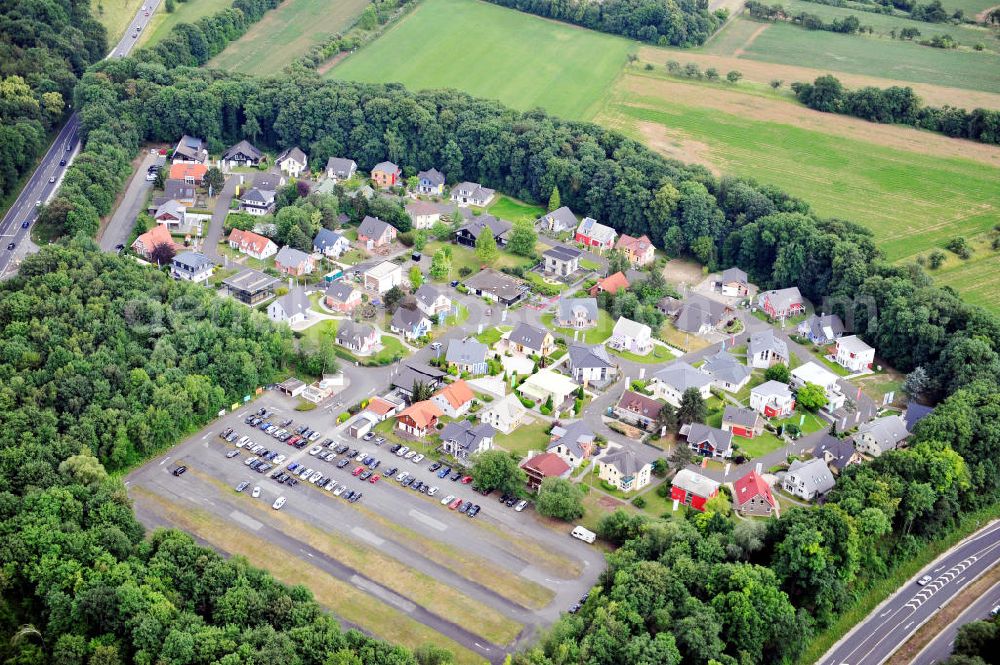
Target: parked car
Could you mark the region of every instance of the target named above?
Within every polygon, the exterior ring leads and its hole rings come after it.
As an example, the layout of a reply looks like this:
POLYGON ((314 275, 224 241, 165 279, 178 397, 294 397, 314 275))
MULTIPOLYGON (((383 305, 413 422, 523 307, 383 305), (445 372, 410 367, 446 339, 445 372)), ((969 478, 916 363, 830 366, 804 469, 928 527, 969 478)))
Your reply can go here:
POLYGON ((385 438, 380 436, 375 438, 374 443, 376 446, 380 446, 385 443, 385 438))
POLYGON ((450 480, 454 482, 459 480, 463 475, 461 471, 454 471, 450 476, 450 480))
POLYGON ((370 432, 368 432, 362 436, 362 440, 366 441, 370 441, 375 438, 374 437, 374 433, 370 432))
POLYGON ((463 504, 463 500, 459 498, 455 498, 452 502, 448 507, 452 510, 456 510, 460 506, 463 504))
POLYGON ((321 453, 322 448, 319 446, 313 446, 309 451, 309 455, 314 456, 318 455, 320 451, 321 453))
POLYGON ((249 481, 241 481, 235 488, 236 492, 242 492, 250 485, 249 481))
POLYGON ((452 495, 447 495, 440 501, 441 505, 449 505, 457 498, 452 495))
POLYGON ((447 467, 443 467, 437 474, 437 477, 442 479, 448 476, 451 472, 451 468, 446 466, 447 467))
POLYGON ((358 466, 352 471, 352 475, 356 477, 360 475, 365 469, 366 468, 362 466, 358 466))
POLYGON ((371 477, 373 474, 373 472, 369 470, 364 470, 359 476, 360 480, 364 481, 371 477))
POLYGON ((339 485, 333 492, 334 496, 340 497, 347 489, 347 485, 339 485))
POLYGON ((394 444, 394 445, 389 448, 391 449, 389 449, 391 453, 395 454, 402 448, 402 444, 394 444))
POLYGON ((370 477, 369 481, 372 485, 373 484, 377 483, 381 476, 378 474, 374 474, 370 477))
POLYGON ((471 501, 465 501, 458 509, 459 513, 465 514, 473 505, 471 501))
POLYGON ((481 508, 477 503, 468 510, 467 515, 468 517, 473 518, 479 513, 481 508))
POLYGON ((442 465, 440 462, 433 462, 429 467, 429 471, 435 472, 439 470, 437 469, 440 469, 442 465))
POLYGON ((422 454, 417 454, 410 460, 414 463, 419 463, 423 460, 425 456, 422 454))
POLYGON ((405 457, 405 455, 411 450, 406 446, 402 446, 397 450, 395 454, 400 457, 405 457))
POLYGON ((396 479, 398 482, 402 482, 407 478, 408 478, 410 474, 408 472, 404 471, 397 476, 396 479))
POLYGON ((428 496, 433 496, 437 494, 439 490, 439 488, 435 486, 433 486, 429 488, 427 492, 428 496))
POLYGON ((391 468, 384 470, 383 475, 389 477, 394 476, 398 473, 398 468, 396 467, 391 467, 391 468))
POLYGON ((279 496, 275 501, 271 507, 276 510, 280 510, 286 502, 286 498, 283 496, 279 496))
POLYGON ((412 450, 407 450, 407 451, 403 456, 404 459, 411 460, 417 455, 416 451, 412 450))
POLYGON ((183 465, 176 467, 172 472, 174 476, 179 476, 186 472, 187 471, 187 467, 183 465))
POLYGON ((230 450, 226 455, 227 458, 231 459, 239 455, 240 454, 238 450, 230 450))
POLYGON ((362 498, 362 494, 359 490, 358 492, 355 492, 349 500, 350 503, 355 503, 362 498))
POLYGON ((350 462, 350 460, 345 458, 336 464, 337 469, 342 469, 347 466, 350 462))
POLYGON ((252 491, 251 496, 254 498, 259 498, 259 497, 261 493, 261 489, 259 486, 255 486, 252 491))

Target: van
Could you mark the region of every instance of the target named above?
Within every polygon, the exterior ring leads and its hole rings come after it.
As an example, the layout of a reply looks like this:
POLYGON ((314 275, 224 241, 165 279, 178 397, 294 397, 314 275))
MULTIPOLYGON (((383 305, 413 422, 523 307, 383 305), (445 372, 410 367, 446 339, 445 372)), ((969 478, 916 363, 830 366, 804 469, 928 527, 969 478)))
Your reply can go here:
POLYGON ((572 536, 583 541, 591 544, 595 541, 596 537, 595 533, 581 526, 576 526, 571 533, 572 536))

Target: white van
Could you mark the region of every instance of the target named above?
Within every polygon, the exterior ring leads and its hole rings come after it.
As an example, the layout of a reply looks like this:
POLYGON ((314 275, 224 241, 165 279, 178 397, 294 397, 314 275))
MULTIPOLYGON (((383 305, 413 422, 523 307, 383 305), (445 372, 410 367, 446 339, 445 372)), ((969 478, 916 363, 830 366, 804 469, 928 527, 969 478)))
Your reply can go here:
POLYGON ((576 526, 571 533, 572 536, 583 541, 591 544, 595 541, 596 537, 595 533, 581 526, 576 526))

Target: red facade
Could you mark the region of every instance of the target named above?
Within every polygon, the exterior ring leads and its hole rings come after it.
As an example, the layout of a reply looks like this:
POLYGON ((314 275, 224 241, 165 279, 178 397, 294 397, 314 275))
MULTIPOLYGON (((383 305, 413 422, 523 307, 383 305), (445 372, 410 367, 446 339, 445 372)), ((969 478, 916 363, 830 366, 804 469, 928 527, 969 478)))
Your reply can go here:
POLYGON ((681 505, 687 505, 699 511, 704 511, 705 504, 710 497, 703 497, 690 493, 683 489, 678 487, 672 487, 671 492, 671 498, 678 501, 681 505))

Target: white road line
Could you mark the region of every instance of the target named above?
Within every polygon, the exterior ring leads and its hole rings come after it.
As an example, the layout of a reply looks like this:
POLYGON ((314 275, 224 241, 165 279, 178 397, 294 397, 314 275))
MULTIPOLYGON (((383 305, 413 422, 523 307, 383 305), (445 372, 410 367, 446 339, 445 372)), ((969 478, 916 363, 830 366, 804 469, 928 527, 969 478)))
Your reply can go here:
POLYGON ((212 433, 206 433, 202 438, 203 441, 207 439, 208 439, 211 434, 212 433))
POLYGON ((482 650, 486 651, 490 651, 491 649, 477 642, 474 642, 475 646, 482 650))
POLYGON ((158 464, 162 465, 164 464, 172 458, 169 456, 167 456, 158 464))

